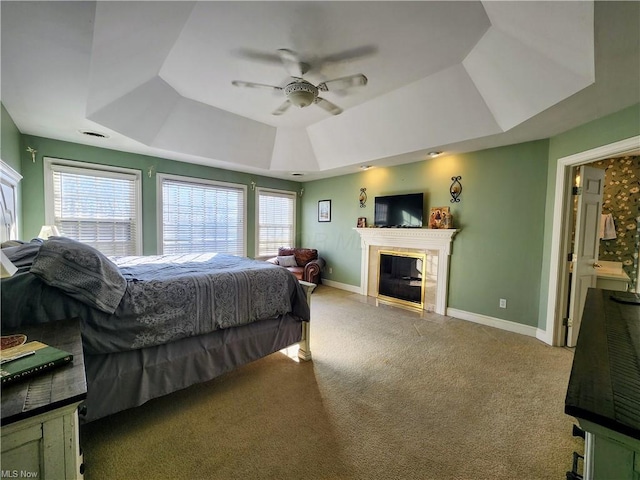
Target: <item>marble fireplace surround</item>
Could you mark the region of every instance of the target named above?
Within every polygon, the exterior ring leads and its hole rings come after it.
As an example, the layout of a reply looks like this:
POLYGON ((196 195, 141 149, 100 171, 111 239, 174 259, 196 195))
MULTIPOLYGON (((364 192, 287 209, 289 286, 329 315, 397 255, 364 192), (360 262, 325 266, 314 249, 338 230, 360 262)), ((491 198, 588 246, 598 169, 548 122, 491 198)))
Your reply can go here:
POLYGON ((361 265, 361 295, 377 297, 377 278, 379 271, 379 250, 390 250, 414 252, 432 254, 437 251, 437 263, 435 313, 445 315, 448 284, 449 264, 449 257, 451 253, 451 246, 454 237, 459 230, 455 229, 393 228, 355 228, 361 239, 362 254, 361 265))

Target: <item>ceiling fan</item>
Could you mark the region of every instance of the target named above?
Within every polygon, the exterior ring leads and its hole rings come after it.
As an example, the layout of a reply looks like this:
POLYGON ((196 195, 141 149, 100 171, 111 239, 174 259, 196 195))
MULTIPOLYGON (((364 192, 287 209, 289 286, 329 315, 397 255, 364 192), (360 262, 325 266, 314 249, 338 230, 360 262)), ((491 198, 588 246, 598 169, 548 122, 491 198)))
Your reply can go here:
POLYGON ((286 112, 291 105, 303 108, 313 104, 317 105, 333 115, 338 115, 343 111, 340 107, 319 96, 319 92, 336 91, 357 86, 363 86, 367 84, 367 77, 362 74, 356 74, 322 82, 316 86, 302 78, 311 68, 309 64, 300 60, 295 52, 287 49, 279 49, 277 53, 282 63, 289 74, 294 80, 283 87, 244 81, 234 80, 232 84, 239 87, 260 88, 283 91, 286 99, 272 114, 281 115, 286 112))

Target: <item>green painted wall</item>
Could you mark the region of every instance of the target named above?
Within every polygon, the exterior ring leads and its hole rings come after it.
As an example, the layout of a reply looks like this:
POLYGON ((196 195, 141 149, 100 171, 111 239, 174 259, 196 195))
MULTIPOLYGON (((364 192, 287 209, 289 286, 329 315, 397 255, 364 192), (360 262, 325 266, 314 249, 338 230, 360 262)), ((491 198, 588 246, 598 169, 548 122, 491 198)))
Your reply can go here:
MULTIPOLYGON (((375 195, 425 192, 425 211, 434 206, 451 206, 455 228, 462 229, 454 240, 451 261, 448 305, 453 308, 545 329, 553 206, 557 160, 562 157, 640 134, 640 103, 607 117, 591 122, 549 139, 453 156, 448 156, 390 168, 376 168, 363 172, 304 184, 128 153, 25 135, 17 140, 15 126, 12 121, 5 126, 6 110, 2 109, 2 155, 19 155, 21 160, 16 169, 22 173, 23 238, 30 238, 36 235, 44 221, 43 176, 42 156, 47 156, 140 169, 143 173, 144 254, 156 254, 156 180, 145 175, 149 166, 155 166, 156 171, 244 184, 254 181, 260 186, 298 191, 303 185, 305 194, 298 203, 298 246, 317 248, 327 261, 324 278, 356 287, 360 284, 360 239, 354 229, 358 217, 363 216, 372 222, 375 195), (448 190, 453 175, 462 175, 463 190, 460 203, 451 205, 448 190), (332 222, 317 223, 317 202, 324 199, 332 200, 332 222), (359 194, 362 187, 367 188, 368 200, 366 208, 359 208, 359 194), (36 164, 25 150, 28 145, 38 150, 36 164), (499 297, 508 299, 508 309, 498 308, 499 297)), ((248 255, 252 256, 255 249, 255 196, 248 195, 248 255)), ((11 158, 2 158, 10 164, 11 158)))
POLYGON ((540 282, 540 317, 537 325, 544 330, 547 323, 547 316, 546 307, 549 288, 549 279, 551 264, 551 253, 553 214, 555 199, 556 172, 559 159, 564 157, 635 136, 640 135, 640 103, 605 117, 590 122, 551 138, 549 144, 549 161, 547 177, 546 211, 544 223, 545 227, 542 276, 540 282))
MULTIPOLYGON (((32 162, 30 153, 22 152, 22 186, 24 239, 36 237, 45 220, 44 201, 44 179, 43 156, 137 169, 142 171, 143 246, 143 254, 148 255, 157 253, 157 231, 156 178, 155 174, 150 179, 147 174, 149 167, 154 166, 154 173, 166 173, 226 182, 242 184, 249 186, 253 180, 258 186, 293 191, 299 191, 301 187, 300 183, 180 162, 150 156, 128 153, 39 137, 23 135, 23 144, 37 150, 36 163, 32 162)), ((247 255, 253 258, 255 250, 255 196, 249 188, 248 195, 247 255)), ((301 209, 298 207, 298 224, 300 223, 301 209)))
MULTIPOLYGON (((21 135, 13 120, 3 105, 0 102, 0 151, 1 159, 21 175, 21 157, 20 153, 21 147, 21 135)), ((21 184, 19 184, 17 190, 17 210, 18 218, 21 219, 21 212, 22 208, 21 201, 21 184)), ((23 225, 22 221, 18 221, 18 235, 22 238, 23 225)))
POLYGON ((302 243, 320 250, 328 263, 323 276, 329 280, 359 287, 361 249, 359 237, 353 229, 359 216, 366 216, 371 223, 373 215, 373 198, 377 195, 423 191, 426 195, 425 208, 447 205, 451 207, 455 227, 462 230, 454 239, 451 261, 448 305, 453 308, 546 329, 546 313, 556 167, 559 158, 640 134, 640 104, 542 141, 525 143, 455 156, 449 156, 391 168, 378 168, 352 175, 306 183, 303 204, 302 243), (462 175, 463 193, 459 204, 449 203, 448 188, 453 175, 462 175), (317 200, 332 199, 332 222, 317 223, 317 200), (358 196, 361 187, 366 187, 369 200, 366 208, 359 208, 358 196), (498 308, 498 298, 507 298, 508 309, 498 308))
POLYGON ((543 242, 548 153, 548 141, 543 140, 460 155, 443 157, 391 168, 376 168, 356 174, 306 183, 303 204, 302 244, 317 249, 327 261, 324 278, 349 285, 359 286, 361 253, 359 236, 353 229, 359 216, 365 216, 370 224, 373 218, 375 195, 425 192, 425 211, 434 206, 450 206, 455 228, 462 229, 454 240, 451 261, 448 305, 453 308, 533 326, 537 325, 543 242), (332 199, 332 222, 317 223, 317 201, 323 199, 332 199), (449 188, 452 176, 462 175, 463 190, 460 203, 450 204, 449 188), (360 208, 358 198, 361 187, 367 188, 368 200, 366 208, 360 208), (498 308, 499 298, 507 298, 507 310, 498 308), (328 273, 329 266, 334 273, 328 273))

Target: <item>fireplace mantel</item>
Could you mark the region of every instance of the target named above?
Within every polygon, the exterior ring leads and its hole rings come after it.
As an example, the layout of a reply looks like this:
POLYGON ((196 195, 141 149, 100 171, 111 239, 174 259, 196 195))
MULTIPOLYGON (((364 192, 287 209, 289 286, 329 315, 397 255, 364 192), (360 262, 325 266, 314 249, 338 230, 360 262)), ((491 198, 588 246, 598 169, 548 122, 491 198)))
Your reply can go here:
POLYGON ((437 251, 438 259, 437 284, 435 313, 446 315, 446 302, 448 285, 449 257, 451 253, 451 245, 454 237, 459 230, 455 229, 394 228, 355 228, 361 239, 362 254, 361 269, 361 294, 366 295, 370 294, 369 282, 370 256, 372 247, 386 247, 413 249, 423 251, 437 251))

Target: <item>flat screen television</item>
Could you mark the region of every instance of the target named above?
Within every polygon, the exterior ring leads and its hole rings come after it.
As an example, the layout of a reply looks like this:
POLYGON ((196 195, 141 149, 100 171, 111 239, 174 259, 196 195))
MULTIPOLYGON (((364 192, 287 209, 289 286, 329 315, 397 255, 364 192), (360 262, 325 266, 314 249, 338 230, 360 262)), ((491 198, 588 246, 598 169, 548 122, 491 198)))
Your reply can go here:
POLYGON ((423 193, 416 193, 412 194, 405 194, 375 197, 375 202, 374 225, 377 227, 392 227, 419 228, 423 226, 423 193))

